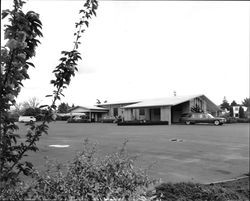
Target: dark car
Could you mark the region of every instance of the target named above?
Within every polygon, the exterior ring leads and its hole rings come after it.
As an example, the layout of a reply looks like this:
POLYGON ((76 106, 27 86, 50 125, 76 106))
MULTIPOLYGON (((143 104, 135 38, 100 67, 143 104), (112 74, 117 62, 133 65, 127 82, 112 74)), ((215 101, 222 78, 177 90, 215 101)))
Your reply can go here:
POLYGON ((219 117, 215 117, 208 113, 186 113, 181 115, 180 122, 182 122, 188 125, 190 124, 201 123, 213 123, 215 125, 221 125, 226 122, 226 119, 224 118, 219 117))

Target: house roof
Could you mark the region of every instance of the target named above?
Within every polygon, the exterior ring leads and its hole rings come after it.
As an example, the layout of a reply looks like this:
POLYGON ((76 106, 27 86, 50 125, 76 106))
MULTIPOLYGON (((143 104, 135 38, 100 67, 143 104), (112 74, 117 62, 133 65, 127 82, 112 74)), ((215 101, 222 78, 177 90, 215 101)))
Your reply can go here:
POLYGON ((70 113, 77 113, 92 112, 105 112, 109 111, 105 108, 103 108, 95 106, 77 106, 69 110, 70 113))
POLYGON ((132 104, 140 102, 140 100, 133 100, 129 101, 118 101, 107 103, 109 102, 105 103, 99 104, 96 106, 100 106, 115 105, 121 105, 128 104, 132 104))
POLYGON ((219 107, 216 105, 204 95, 200 94, 200 95, 182 96, 177 96, 161 98, 144 100, 140 102, 133 104, 122 107, 125 108, 143 108, 148 107, 167 106, 172 106, 180 104, 188 101, 195 98, 200 97, 204 99, 205 99, 208 104, 208 108, 213 111, 215 111, 219 110, 219 107))

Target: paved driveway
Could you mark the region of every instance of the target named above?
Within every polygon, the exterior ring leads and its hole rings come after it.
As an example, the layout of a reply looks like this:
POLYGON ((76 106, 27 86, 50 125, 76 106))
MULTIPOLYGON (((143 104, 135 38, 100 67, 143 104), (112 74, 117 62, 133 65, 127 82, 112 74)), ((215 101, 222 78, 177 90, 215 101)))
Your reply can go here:
MULTIPOLYGON (((43 136, 39 144, 40 152, 31 155, 31 160, 37 165, 39 169, 43 169, 44 157, 47 156, 52 159, 56 159, 61 162, 65 162, 71 160, 77 150, 81 149, 81 143, 84 138, 88 138, 93 142, 98 143, 103 153, 110 153, 120 147, 125 138, 129 140, 127 147, 129 152, 140 156, 137 164, 144 167, 152 165, 150 173, 153 177, 160 178, 164 181, 170 181, 174 182, 181 181, 191 181, 204 183, 233 178, 249 172, 249 124, 230 124, 221 126, 207 125, 200 125, 144 126, 117 126, 114 124, 89 123, 81 124, 68 124, 64 122, 55 122, 50 124, 49 136, 43 136), (56 145, 69 145, 69 148, 61 148, 49 147, 49 145, 56 145)), ((20 123, 20 133, 24 133, 26 128, 20 123)))

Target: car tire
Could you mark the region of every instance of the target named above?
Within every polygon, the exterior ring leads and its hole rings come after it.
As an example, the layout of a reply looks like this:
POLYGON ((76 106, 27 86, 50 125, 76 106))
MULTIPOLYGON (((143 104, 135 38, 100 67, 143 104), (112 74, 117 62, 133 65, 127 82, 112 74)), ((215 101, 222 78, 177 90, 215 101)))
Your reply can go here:
POLYGON ((192 123, 189 121, 184 122, 187 124, 185 125, 190 125, 192 123))
POLYGON ((33 120, 30 120, 30 123, 33 123, 33 120))
POLYGON ((215 120, 214 123, 214 125, 218 126, 219 124, 220 126, 220 122, 217 120, 215 120))

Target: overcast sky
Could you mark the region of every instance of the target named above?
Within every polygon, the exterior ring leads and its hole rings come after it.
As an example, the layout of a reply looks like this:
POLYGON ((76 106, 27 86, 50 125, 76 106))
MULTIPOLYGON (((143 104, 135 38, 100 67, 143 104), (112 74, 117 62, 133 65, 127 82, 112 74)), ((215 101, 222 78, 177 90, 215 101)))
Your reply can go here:
MULTIPOLYGON (((90 25, 81 41, 83 44, 79 50, 82 54, 83 60, 78 64, 79 71, 69 87, 65 92, 65 97, 62 101, 77 105, 92 105, 96 103, 96 99, 105 100, 109 102, 121 100, 132 100, 173 96, 173 90, 179 95, 203 94, 219 105, 225 95, 229 102, 236 100, 239 104, 244 98, 249 97, 249 37, 250 3, 233 1, 220 2, 212 1, 100 1, 97 16, 90 21, 90 25)), ((24 6, 25 10, 33 10, 39 13, 43 26, 43 32, 44 36, 41 40, 42 44, 37 49, 37 53, 34 62, 37 68, 29 70, 31 79, 24 82, 24 88, 18 98, 18 103, 35 96, 44 102, 50 100, 44 96, 50 94, 52 89, 49 83, 52 78, 52 70, 59 62, 61 50, 71 50, 73 46, 73 39, 74 25, 78 18, 78 12, 82 5, 83 1, 39 1, 31 0, 24 6)), ((11 1, 2 1, 2 9, 11 8, 11 1)))

